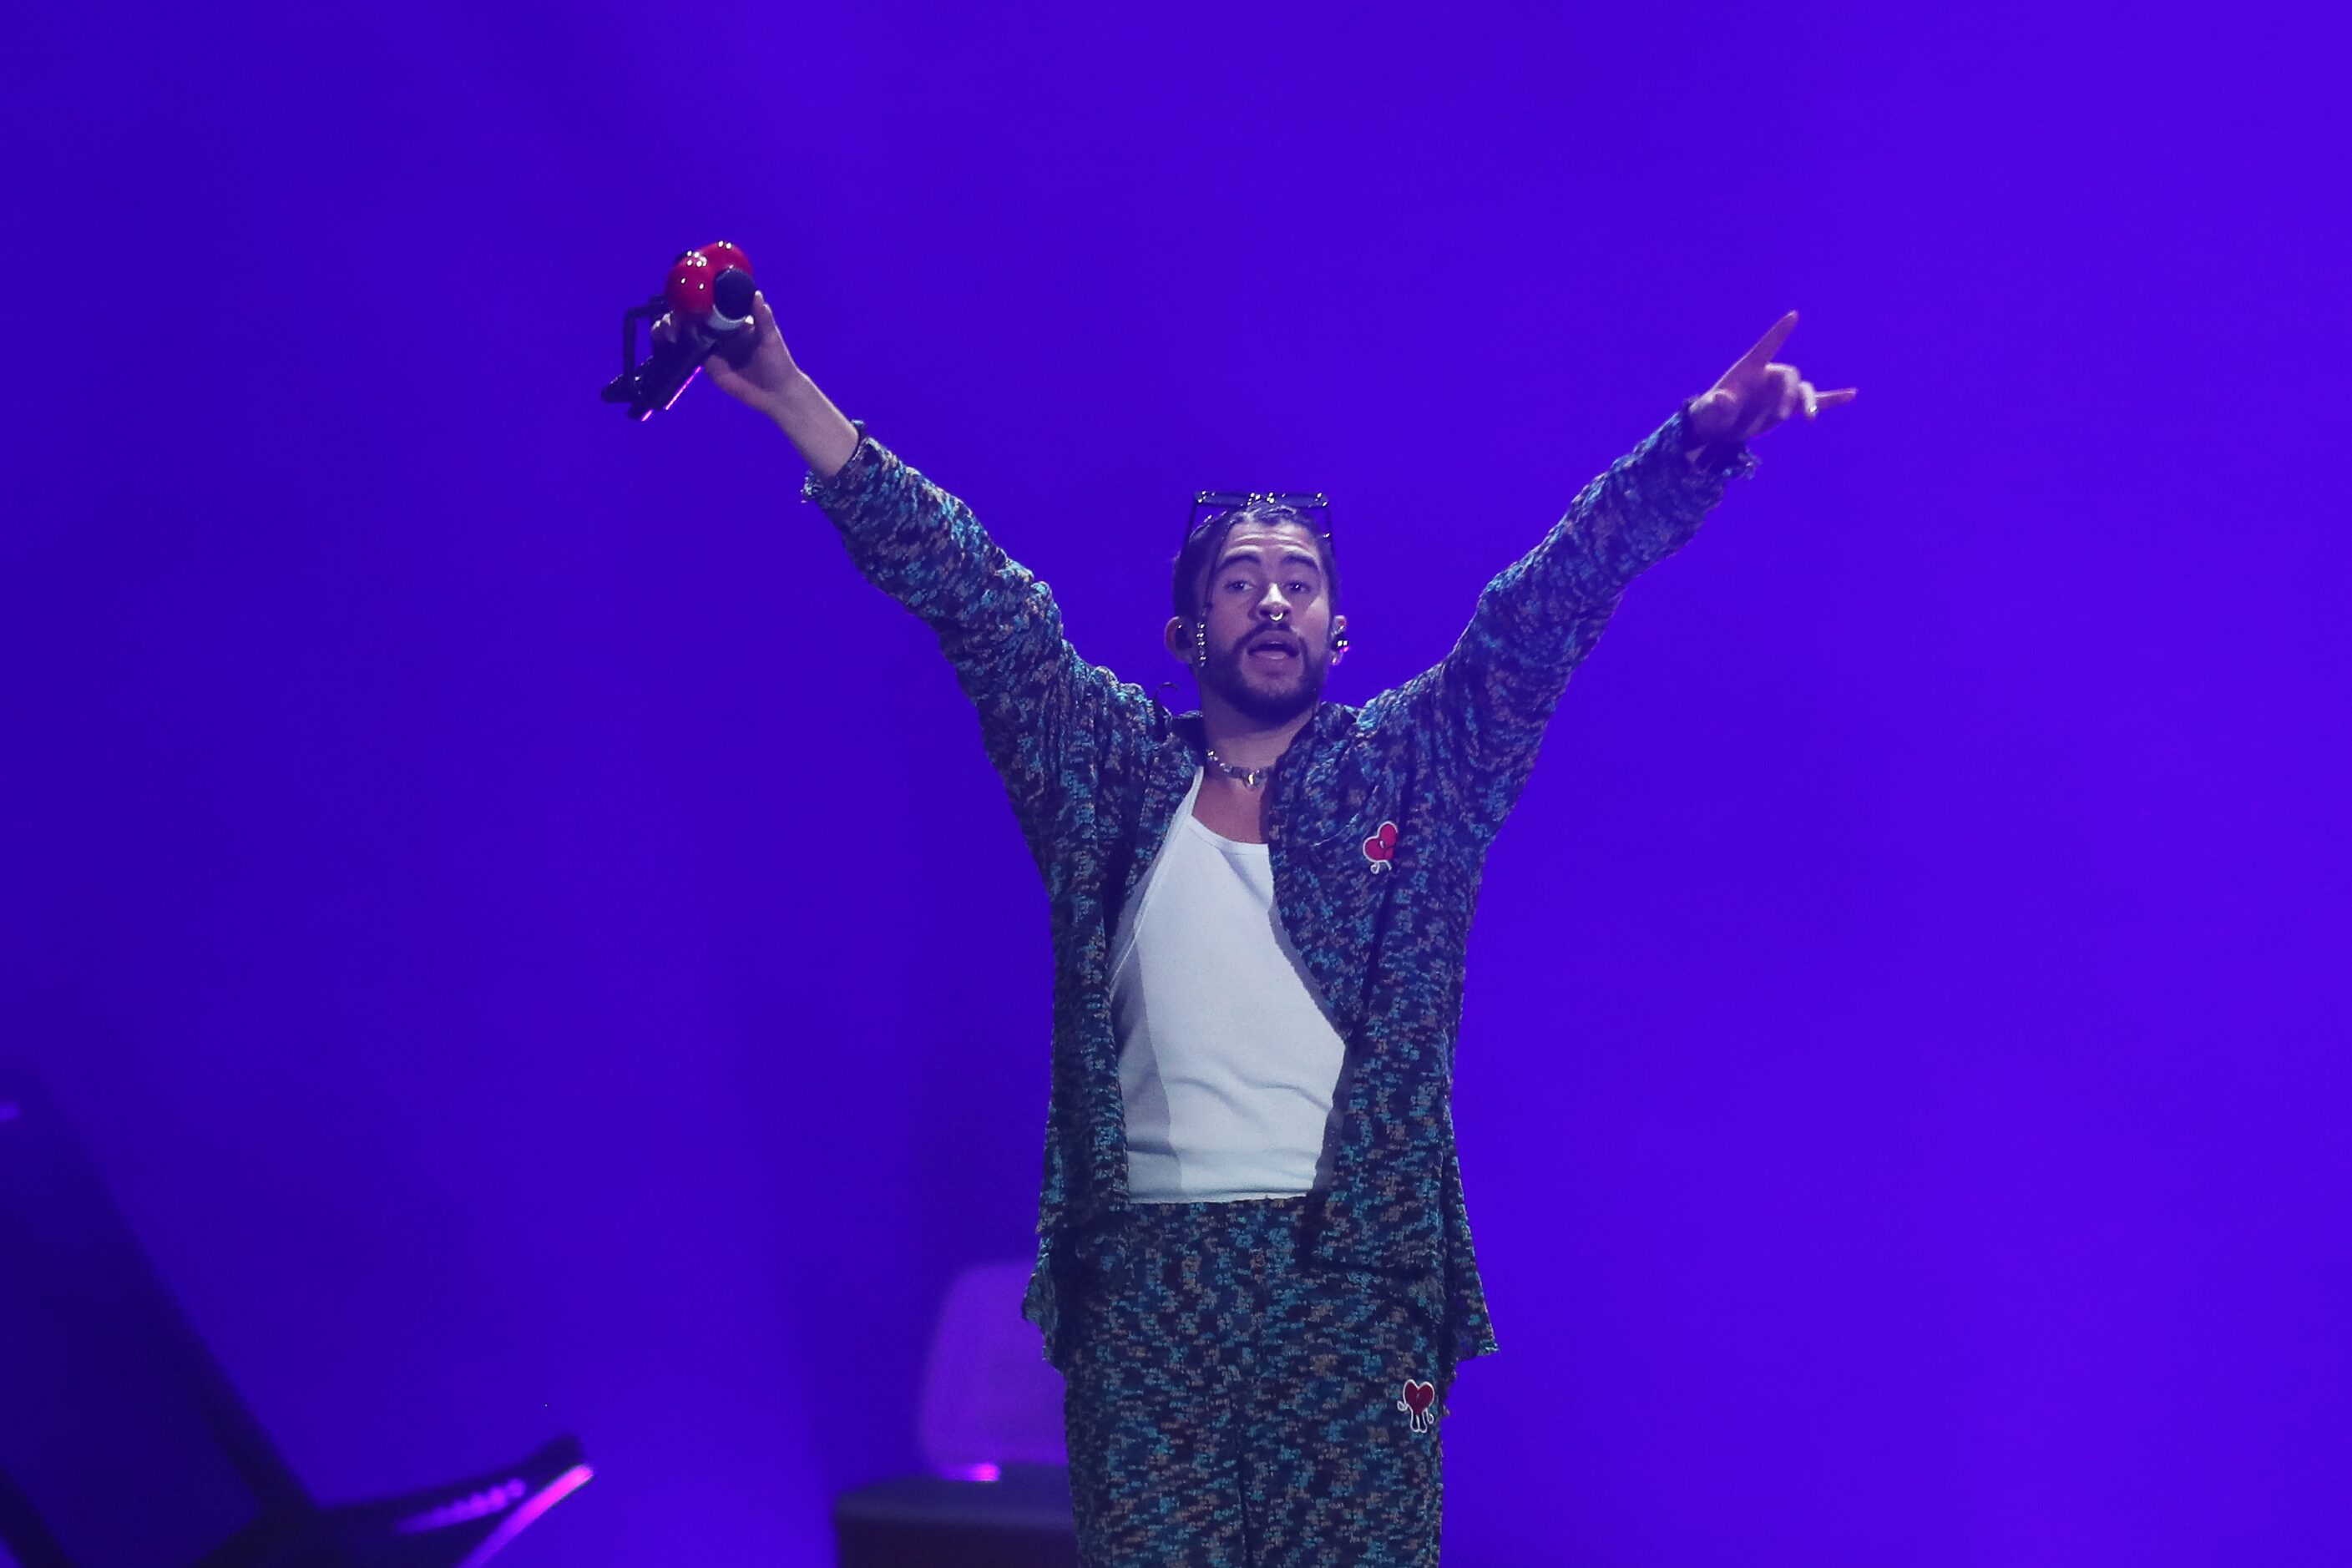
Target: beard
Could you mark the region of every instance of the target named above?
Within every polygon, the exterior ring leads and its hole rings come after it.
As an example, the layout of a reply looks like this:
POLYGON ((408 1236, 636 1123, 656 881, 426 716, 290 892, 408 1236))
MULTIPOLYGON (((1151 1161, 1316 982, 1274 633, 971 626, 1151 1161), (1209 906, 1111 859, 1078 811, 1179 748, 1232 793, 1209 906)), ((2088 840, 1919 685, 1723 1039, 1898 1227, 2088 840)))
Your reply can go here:
POLYGON ((1245 638, 1220 650, 1212 649, 1202 675, 1202 685, 1216 693, 1245 717, 1262 725, 1281 726, 1312 709, 1319 700, 1328 666, 1328 654, 1319 658, 1303 648, 1298 657, 1297 669, 1290 679, 1277 686, 1255 682, 1244 666, 1245 638))

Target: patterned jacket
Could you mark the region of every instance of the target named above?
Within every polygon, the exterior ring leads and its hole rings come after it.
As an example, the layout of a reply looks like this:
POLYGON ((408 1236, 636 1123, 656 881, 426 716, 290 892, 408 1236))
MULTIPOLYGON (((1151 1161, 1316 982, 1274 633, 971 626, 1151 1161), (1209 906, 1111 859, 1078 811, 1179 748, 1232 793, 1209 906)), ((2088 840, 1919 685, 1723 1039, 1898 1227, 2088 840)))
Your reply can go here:
MULTIPOLYGON (((1266 786, 1265 822, 1279 916, 1349 1055, 1329 1184, 1313 1200, 1315 1253, 1328 1265, 1383 1275, 1444 1327, 1453 1359, 1495 1349, 1463 1197, 1449 1103, 1467 941, 1486 849, 1520 794, 1556 702, 1632 579, 1689 539, 1731 475, 1753 468, 1744 452, 1688 461, 1685 414, 1679 413, 1585 489, 1532 552, 1492 580, 1454 649, 1433 668, 1358 707, 1328 701, 1318 708, 1266 786)), ((1071 648, 1051 592, 994 543, 965 506, 866 437, 842 470, 804 489, 837 526, 863 574, 930 625, 969 698, 1048 892, 1055 961, 1052 1063, 1037 1262, 1024 1308, 1058 1365, 1065 1355, 1057 1301, 1088 1270, 1118 1267, 1129 1194, 1108 965, 1111 933, 1203 760, 1199 715, 1177 715, 1071 648)))

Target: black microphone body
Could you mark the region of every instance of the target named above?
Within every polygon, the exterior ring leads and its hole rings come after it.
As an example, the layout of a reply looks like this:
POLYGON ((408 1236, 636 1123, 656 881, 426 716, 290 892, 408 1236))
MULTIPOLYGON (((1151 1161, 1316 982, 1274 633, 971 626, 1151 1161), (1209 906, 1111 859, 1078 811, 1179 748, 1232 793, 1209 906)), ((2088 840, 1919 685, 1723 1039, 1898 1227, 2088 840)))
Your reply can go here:
POLYGON ((626 404, 630 418, 641 421, 673 404, 712 352, 733 334, 750 326, 756 287, 749 272, 731 267, 721 271, 712 285, 713 310, 704 318, 672 313, 677 334, 669 343, 656 343, 652 353, 631 371, 625 372, 603 389, 604 401, 626 404))

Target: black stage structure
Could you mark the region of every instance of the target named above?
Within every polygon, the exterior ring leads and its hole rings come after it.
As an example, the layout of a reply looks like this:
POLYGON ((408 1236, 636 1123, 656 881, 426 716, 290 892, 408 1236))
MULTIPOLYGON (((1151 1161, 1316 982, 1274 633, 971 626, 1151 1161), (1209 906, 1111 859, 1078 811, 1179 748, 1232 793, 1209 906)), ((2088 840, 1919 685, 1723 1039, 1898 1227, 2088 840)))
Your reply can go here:
POLYGON ((186 1320, 48 1096, 28 1071, 0 1065, 0 1568, 477 1568, 591 1474, 575 1438, 562 1436, 508 1467, 416 1493, 323 1508, 308 1494, 186 1320))

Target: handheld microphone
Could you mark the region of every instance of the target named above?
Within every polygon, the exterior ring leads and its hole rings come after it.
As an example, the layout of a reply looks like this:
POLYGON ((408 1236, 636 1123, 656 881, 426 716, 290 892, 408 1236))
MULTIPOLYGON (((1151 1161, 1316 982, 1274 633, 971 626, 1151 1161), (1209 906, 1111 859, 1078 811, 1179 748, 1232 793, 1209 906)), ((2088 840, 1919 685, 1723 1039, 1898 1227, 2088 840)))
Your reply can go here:
POLYGON ((709 355, 727 337, 751 324, 756 287, 747 258, 739 247, 723 242, 683 253, 673 266, 663 291, 646 303, 624 312, 622 374, 602 390, 603 401, 625 405, 631 418, 640 422, 673 405, 709 355), (656 343, 646 360, 636 361, 636 321, 656 318, 667 310, 677 331, 669 343, 656 343))

